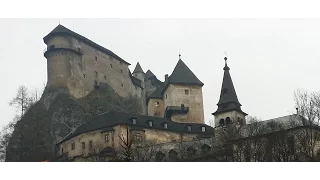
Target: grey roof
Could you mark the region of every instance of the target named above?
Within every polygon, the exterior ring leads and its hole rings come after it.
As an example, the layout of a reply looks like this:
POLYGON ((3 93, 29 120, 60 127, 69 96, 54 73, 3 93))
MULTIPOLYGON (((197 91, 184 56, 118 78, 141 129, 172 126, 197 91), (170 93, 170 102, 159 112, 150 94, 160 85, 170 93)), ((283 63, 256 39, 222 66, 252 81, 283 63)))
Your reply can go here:
POLYGON ((228 64, 225 64, 224 71, 223 81, 222 84, 220 96, 220 101, 219 99, 218 105, 220 104, 232 102, 235 102, 240 104, 238 100, 237 96, 232 80, 229 70, 231 69, 226 65, 228 64))
POLYGON ((227 64, 226 62, 224 69, 223 67, 224 73, 221 90, 220 94, 220 98, 218 104, 218 108, 216 112, 212 114, 214 114, 228 111, 235 110, 245 114, 241 109, 241 105, 239 101, 238 100, 235 88, 234 87, 231 76, 229 71, 230 69, 227 64))
POLYGON ((133 84, 143 89, 141 80, 133 76, 132 75, 131 71, 129 69, 129 76, 133 84))
POLYGON ((189 84, 202 86, 204 85, 195 75, 187 66, 184 62, 180 59, 177 64, 173 72, 170 76, 168 82, 172 84, 189 84))
POLYGON ((156 87, 156 89, 151 95, 147 97, 147 101, 152 98, 158 99, 162 99, 163 97, 161 93, 163 90, 165 86, 165 82, 161 82, 163 83, 160 83, 160 85, 156 87))
POLYGON ((47 35, 46 35, 43 39, 46 44, 48 40, 52 37, 56 35, 68 35, 72 36, 77 39, 84 42, 85 43, 99 50, 116 59, 126 64, 130 65, 131 64, 127 62, 111 51, 99 45, 83 36, 74 32, 67 28, 59 24, 55 29, 54 29, 47 35))
POLYGON ((134 73, 144 73, 144 72, 141 67, 139 63, 140 62, 138 62, 133 72, 134 73))
POLYGON ((145 74, 145 78, 148 79, 151 77, 156 76, 150 71, 152 70, 147 70, 147 72, 145 74))
MULTIPOLYGON (((245 126, 241 127, 241 138, 246 138, 255 136, 259 136, 272 133, 275 132, 283 131, 301 127, 308 124, 306 124, 306 120, 302 116, 295 114, 291 115, 289 115, 271 119, 269 120, 255 122, 248 124, 245 126)), ((319 128, 319 126, 315 124, 313 124, 314 126, 319 128)))
MULTIPOLYGON (((68 135, 68 136, 58 143, 59 144, 68 140, 83 133, 113 127, 117 125, 124 124, 128 124, 131 129, 140 129, 144 128, 164 130, 169 131, 189 133, 197 133, 201 135, 208 134, 213 134, 213 128, 205 124, 189 123, 178 123, 162 117, 158 117, 141 115, 128 113, 110 111, 112 112, 107 112, 102 114, 95 117, 91 120, 77 128, 74 133, 68 135), (149 120, 153 121, 153 125, 151 128, 148 123, 149 120), (192 131, 188 131, 187 126, 192 125, 192 131), (132 118, 136 118, 136 124, 132 124, 132 118), (163 122, 168 124, 168 129, 164 128, 163 122), (202 132, 201 127, 206 127, 206 132, 202 132)), ((112 130, 114 129, 109 129, 112 130)))

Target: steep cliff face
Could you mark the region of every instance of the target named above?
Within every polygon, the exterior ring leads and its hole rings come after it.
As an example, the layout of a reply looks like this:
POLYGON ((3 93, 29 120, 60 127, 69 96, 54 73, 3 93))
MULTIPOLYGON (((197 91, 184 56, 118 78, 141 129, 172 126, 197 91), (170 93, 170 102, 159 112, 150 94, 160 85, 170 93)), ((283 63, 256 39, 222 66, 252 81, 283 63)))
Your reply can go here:
POLYGON ((136 113, 141 115, 142 109, 141 100, 137 97, 130 96, 126 98, 123 98, 116 93, 106 84, 102 84, 99 88, 94 90, 84 98, 78 99, 71 97, 67 90, 58 88, 52 89, 46 88, 39 102, 32 106, 22 118, 15 126, 14 131, 10 139, 6 154, 6 161, 40 161, 54 158, 57 152, 55 144, 61 140, 66 136, 73 131, 80 125, 88 121, 95 116, 104 112, 113 110, 115 111, 136 113))

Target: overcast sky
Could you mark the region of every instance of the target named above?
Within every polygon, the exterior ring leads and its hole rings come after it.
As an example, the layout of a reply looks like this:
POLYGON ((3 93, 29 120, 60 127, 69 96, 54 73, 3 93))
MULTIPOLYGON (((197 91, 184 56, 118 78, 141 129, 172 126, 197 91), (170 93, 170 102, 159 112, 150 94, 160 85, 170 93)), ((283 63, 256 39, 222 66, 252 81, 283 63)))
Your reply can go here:
MULTIPOLYGON (((294 113, 293 93, 295 89, 304 89, 312 91, 320 90, 319 76, 320 58, 320 19, 314 19, 60 19, 60 23, 70 29, 109 49, 131 64, 130 68, 132 72, 138 60, 144 71, 151 70, 160 80, 164 81, 164 74, 171 74, 178 60, 179 49, 183 58, 182 59, 200 80, 204 83, 203 92, 205 120, 213 119, 211 113, 217 109, 223 74, 224 58, 224 52, 227 51, 231 76, 243 111, 252 116, 256 116, 265 120, 294 113)), ((8 105, 9 101, 16 95, 16 91, 19 85, 24 85, 31 89, 41 89, 47 80, 47 64, 43 52, 45 45, 42 38, 59 24, 59 19, 0 19, 0 59, 1 63, 0 80, 1 84, 0 103, 1 114, 0 119, 0 126, 7 124, 13 117, 16 112, 15 108, 8 105)))

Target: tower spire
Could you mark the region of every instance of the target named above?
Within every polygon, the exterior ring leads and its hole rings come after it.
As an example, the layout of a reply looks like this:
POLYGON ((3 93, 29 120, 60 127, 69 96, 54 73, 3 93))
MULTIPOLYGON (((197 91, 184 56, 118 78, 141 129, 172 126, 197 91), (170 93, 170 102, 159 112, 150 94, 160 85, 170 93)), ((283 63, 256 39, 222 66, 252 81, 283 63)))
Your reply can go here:
POLYGON ((218 109, 215 113, 223 112, 233 110, 235 109, 242 112, 240 103, 238 100, 237 96, 232 80, 231 76, 229 71, 230 69, 227 64, 227 58, 225 55, 224 59, 225 61, 225 65, 223 69, 224 70, 224 74, 222 84, 220 95, 220 98, 218 104, 218 109))

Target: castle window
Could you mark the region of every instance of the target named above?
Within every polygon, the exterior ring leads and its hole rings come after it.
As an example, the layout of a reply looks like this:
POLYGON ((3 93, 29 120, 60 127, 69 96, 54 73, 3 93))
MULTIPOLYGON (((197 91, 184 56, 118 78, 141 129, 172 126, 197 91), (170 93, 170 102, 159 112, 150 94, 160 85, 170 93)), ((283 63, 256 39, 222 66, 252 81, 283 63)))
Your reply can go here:
POLYGON ((123 87, 124 86, 121 82, 121 87, 123 87))
POLYGON ((166 100, 167 98, 167 93, 166 95, 166 100))
POLYGON ((98 76, 98 72, 96 70, 95 72, 95 76, 98 76))
POLYGON ((165 154, 160 151, 157 153, 156 154, 155 158, 156 162, 160 162, 163 161, 163 160, 165 156, 165 154))
POLYGON ((153 126, 153 122, 150 120, 149 119, 148 123, 151 128, 153 126))
POLYGON ((82 150, 86 149, 85 148, 85 142, 80 143, 82 144, 82 150))
POLYGON ((224 119, 220 119, 219 121, 219 125, 222 126, 226 125, 225 124, 224 119))
POLYGON ((134 124, 136 124, 136 119, 134 117, 132 120, 133 125, 134 124))
POLYGON ((104 76, 104 79, 106 79, 106 76, 104 76))
POLYGON ((72 143, 71 148, 71 150, 74 150, 75 148, 75 143, 72 143))
POLYGON ((110 64, 111 69, 112 68, 112 64, 110 64))
POLYGON ((204 131, 205 133, 206 129, 203 125, 202 130, 203 133, 204 131))
POLYGON ((62 147, 61 149, 61 154, 65 153, 64 152, 64 149, 62 147))
POLYGON ((105 142, 108 143, 109 141, 109 134, 106 134, 105 137, 105 142))
POLYGON ((185 90, 185 95, 189 95, 189 90, 185 90))
POLYGON ((83 74, 83 78, 85 78, 85 74, 83 74))
POLYGON ((89 142, 89 148, 92 149, 93 147, 93 143, 91 139, 89 142))
POLYGON ((136 142, 141 142, 142 140, 142 135, 141 137, 140 133, 136 133, 133 137, 133 141, 136 142))
POLYGON ((119 70, 121 71, 122 74, 123 72, 123 70, 119 70))
POLYGON ((188 131, 191 131, 192 130, 192 126, 190 125, 188 125, 187 128, 188 131))
POLYGON ((166 123, 164 123, 164 128, 167 129, 168 128, 168 124, 166 123))
POLYGON ((97 63, 97 56, 95 56, 95 60, 97 63))
POLYGON ((157 108, 159 106, 159 102, 156 102, 155 105, 157 108))
POLYGON ((226 125, 227 125, 231 124, 231 120, 228 116, 226 119, 226 125))

